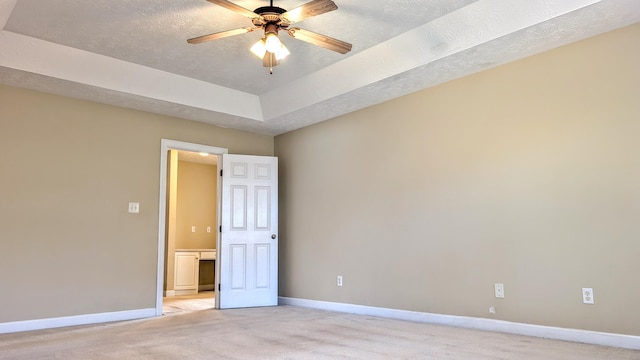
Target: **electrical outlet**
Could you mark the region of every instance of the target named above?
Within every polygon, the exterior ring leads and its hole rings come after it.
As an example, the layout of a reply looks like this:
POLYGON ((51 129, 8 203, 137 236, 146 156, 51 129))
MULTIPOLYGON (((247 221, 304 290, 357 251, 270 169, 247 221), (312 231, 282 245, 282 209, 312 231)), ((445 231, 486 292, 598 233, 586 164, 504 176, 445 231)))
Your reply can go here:
POLYGON ((343 285, 343 277, 339 275, 337 277, 337 285, 338 287, 342 287, 343 285))
POLYGON ((209 225, 206 230, 207 230, 207 233, 210 233, 211 232, 211 228, 209 225))
POLYGON ((192 226, 191 228, 191 232, 194 233, 196 232, 196 226, 192 226))
POLYGON ((494 285, 495 295, 496 298, 504 298, 505 296, 504 288, 504 284, 498 283, 497 283, 494 285))
POLYGON ((594 304, 594 296, 593 289, 591 288, 582 288, 582 292, 583 302, 585 304, 594 304))

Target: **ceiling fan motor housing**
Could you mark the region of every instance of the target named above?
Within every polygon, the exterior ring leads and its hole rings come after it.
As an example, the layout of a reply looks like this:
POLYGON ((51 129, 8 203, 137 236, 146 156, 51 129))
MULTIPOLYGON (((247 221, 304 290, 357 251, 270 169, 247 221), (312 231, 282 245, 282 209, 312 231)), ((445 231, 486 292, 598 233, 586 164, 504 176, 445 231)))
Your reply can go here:
POLYGON ((255 13, 261 15, 272 13, 274 14, 278 14, 278 15, 286 12, 286 10, 282 8, 273 6, 263 6, 265 7, 260 7, 254 10, 255 13))
MULTIPOLYGON (((255 13, 259 15, 268 23, 279 23, 279 25, 283 25, 287 26, 290 24, 280 24, 282 19, 281 20, 280 15, 288 11, 280 7, 270 6, 263 6, 265 7, 260 7, 254 10, 254 14, 255 13)), ((263 19, 255 18, 251 20, 255 26, 260 26, 264 25, 263 19)))

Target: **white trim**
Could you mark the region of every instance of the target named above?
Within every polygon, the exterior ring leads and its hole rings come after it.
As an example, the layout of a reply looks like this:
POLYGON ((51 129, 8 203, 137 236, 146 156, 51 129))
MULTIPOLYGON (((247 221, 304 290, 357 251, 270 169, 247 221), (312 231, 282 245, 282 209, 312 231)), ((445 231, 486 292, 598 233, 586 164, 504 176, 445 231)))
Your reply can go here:
POLYGON ((169 291, 164 291, 164 297, 174 297, 175 295, 175 290, 167 290, 169 291))
MULTIPOLYGON (((162 301, 164 286, 164 270, 165 248, 166 223, 167 169, 167 159, 169 150, 181 150, 197 152, 206 152, 213 155, 220 155, 228 153, 228 149, 206 145, 186 142, 166 139, 161 139, 160 172, 159 205, 158 240, 157 267, 156 296, 156 304, 155 315, 160 316, 163 314, 162 301)), ((218 199, 220 192, 220 187, 218 183, 218 199)), ((220 303, 216 300, 216 304, 220 303)))
POLYGON ((0 334, 55 328, 80 325, 93 324, 136 319, 147 318, 155 316, 155 308, 146 308, 144 309, 130 310, 124 311, 90 314, 53 318, 30 320, 0 323, 0 334))
POLYGON ((187 290, 174 290, 175 292, 175 296, 187 296, 196 295, 198 294, 198 290, 196 289, 189 289, 187 290))
POLYGON ((279 297, 279 304, 319 309, 331 311, 374 316, 417 322, 443 325, 514 334, 591 344, 631 349, 640 350, 640 336, 636 336, 602 332, 518 323, 500 320, 419 312, 377 307, 295 298, 279 297))

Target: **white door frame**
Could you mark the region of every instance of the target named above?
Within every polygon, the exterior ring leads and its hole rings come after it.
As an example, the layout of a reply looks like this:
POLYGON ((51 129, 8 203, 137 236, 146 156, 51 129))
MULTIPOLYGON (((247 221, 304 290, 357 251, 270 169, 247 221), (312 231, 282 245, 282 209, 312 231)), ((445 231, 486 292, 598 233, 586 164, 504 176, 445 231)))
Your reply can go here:
MULTIPOLYGON (((159 205, 158 244, 157 274, 156 291, 156 316, 161 316, 163 312, 162 306, 163 302, 163 295, 165 264, 166 214, 167 200, 167 172, 168 150, 182 150, 196 152, 205 152, 210 154, 219 156, 228 153, 228 149, 206 145, 166 139, 161 139, 160 174, 159 205)), ((217 181, 217 199, 219 205, 221 187, 219 181, 217 181)), ((219 276, 217 269, 219 268, 219 262, 216 258, 216 280, 219 276)), ((217 246, 219 246, 220 236, 217 230, 217 246)), ((216 307, 218 307, 218 293, 216 290, 216 307)), ((219 211, 218 216, 216 228, 219 226, 219 211)))

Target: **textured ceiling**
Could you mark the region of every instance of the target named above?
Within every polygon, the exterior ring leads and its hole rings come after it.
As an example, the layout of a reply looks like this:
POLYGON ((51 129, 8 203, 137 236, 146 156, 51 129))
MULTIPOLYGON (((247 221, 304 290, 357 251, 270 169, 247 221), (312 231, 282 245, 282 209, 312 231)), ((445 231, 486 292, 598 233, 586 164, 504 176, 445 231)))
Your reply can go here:
MULTIPOLYGON (((195 45, 186 44, 187 38, 251 25, 250 20, 229 10, 202 0, 145 1, 81 0, 0 0, 0 83, 127 107, 270 135, 280 134, 463 76, 640 21, 640 0, 430 0, 382 1, 335 0, 338 10, 299 22, 296 26, 353 43, 353 51, 343 55, 279 34, 292 54, 270 73, 247 49, 263 35, 258 31, 195 45)), ((288 9, 304 4, 306 0, 276 0, 274 5, 288 9)), ((268 1, 236 0, 236 4, 251 9, 268 5, 268 1)))

